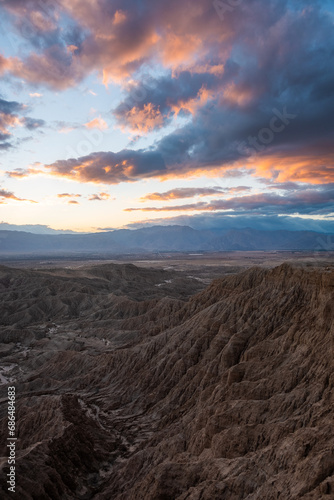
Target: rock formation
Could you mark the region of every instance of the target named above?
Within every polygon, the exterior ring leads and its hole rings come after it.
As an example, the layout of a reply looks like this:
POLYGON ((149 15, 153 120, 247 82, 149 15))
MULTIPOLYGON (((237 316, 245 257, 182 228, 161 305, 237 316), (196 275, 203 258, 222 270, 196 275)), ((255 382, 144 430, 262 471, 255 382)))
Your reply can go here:
POLYGON ((25 271, 0 268, 1 324, 0 334, 2 371, 0 428, 2 451, 1 498, 35 499, 176 500, 304 499, 313 500, 334 498, 333 367, 334 268, 311 268, 285 265, 272 269, 255 268, 216 280, 204 289, 198 281, 179 277, 173 272, 142 269, 131 266, 101 266, 76 270, 25 271), (6 442, 7 434, 6 397, 8 383, 15 385, 17 394, 17 494, 8 494, 6 484, 6 442))

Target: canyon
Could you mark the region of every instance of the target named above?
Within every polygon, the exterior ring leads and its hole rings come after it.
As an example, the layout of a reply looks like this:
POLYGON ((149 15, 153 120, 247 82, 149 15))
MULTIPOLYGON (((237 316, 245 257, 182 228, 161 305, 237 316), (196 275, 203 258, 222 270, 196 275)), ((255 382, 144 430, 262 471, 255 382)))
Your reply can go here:
POLYGON ((118 263, 32 269, 0 266, 0 388, 1 498, 36 499, 194 500, 281 499, 329 499, 334 497, 333 368, 334 267, 331 260, 306 263, 297 261, 278 265, 237 268, 216 267, 206 274, 189 268, 179 269, 118 263), (15 386, 17 431, 16 456, 16 493, 7 491, 7 385, 15 386))

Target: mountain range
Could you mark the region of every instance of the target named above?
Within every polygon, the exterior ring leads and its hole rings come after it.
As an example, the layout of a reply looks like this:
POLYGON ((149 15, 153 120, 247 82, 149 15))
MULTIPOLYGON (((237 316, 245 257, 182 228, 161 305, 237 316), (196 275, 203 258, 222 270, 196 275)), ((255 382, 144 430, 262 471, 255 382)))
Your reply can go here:
POLYGON ((0 254, 43 254, 90 252, 108 254, 157 252, 217 251, 243 251, 260 250, 264 251, 281 250, 334 251, 334 234, 319 233, 312 231, 293 231, 281 230, 271 231, 257 230, 252 228, 224 230, 199 230, 186 226, 172 225, 174 226, 155 226, 138 229, 123 229, 106 232, 83 234, 38 234, 22 231, 14 231, 4 230, 0 231, 0 254))

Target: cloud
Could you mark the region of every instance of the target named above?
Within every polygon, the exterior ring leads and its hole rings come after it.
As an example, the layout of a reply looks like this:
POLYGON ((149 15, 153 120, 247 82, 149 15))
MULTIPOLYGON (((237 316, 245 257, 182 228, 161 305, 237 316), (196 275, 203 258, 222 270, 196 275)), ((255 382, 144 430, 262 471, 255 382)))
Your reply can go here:
MULTIPOLYGON (((43 174, 43 170, 37 168, 31 167, 29 167, 25 169, 23 168, 18 168, 11 171, 7 171, 5 172, 8 177, 16 179, 20 179, 34 175, 43 174)), ((38 162, 36 166, 39 165, 38 162)))
MULTIPOLYGON (((1 4, 9 10, 16 28, 23 34, 21 19, 27 18, 32 28, 32 35, 27 37, 27 56, 0 57, 0 71, 29 83, 63 90, 76 85, 90 74, 96 73, 105 84, 118 82, 122 85, 123 95, 121 103, 113 110, 118 125, 137 134, 147 134, 171 125, 178 127, 145 149, 93 153, 84 157, 57 161, 44 168, 49 174, 80 181, 111 184, 151 178, 184 177, 190 174, 201 175, 218 171, 238 175, 241 170, 247 168, 260 178, 275 179, 278 183, 299 182, 320 184, 334 182, 334 124, 332 113, 334 106, 334 73, 332 48, 334 44, 333 19, 324 2, 295 2, 276 0, 249 0, 226 12, 221 20, 211 0, 194 3, 176 1, 160 2, 125 0, 76 0, 69 2, 58 0, 54 8, 43 9, 39 1, 22 2, 5 0, 1 4), (185 122, 172 120, 186 118, 185 122)), ((8 138, 3 138, 2 147, 8 147, 8 138)))
POLYGON ((54 46, 47 49, 41 54, 33 53, 27 57, 24 61, 16 57, 7 59, 8 68, 8 72, 12 75, 30 84, 37 85, 43 85, 55 90, 64 90, 75 85, 84 78, 85 74, 84 68, 71 63, 71 61, 74 57, 63 47, 54 46))
POLYGON ((6 151, 12 148, 13 147, 12 144, 7 141, 6 140, 7 137, 5 135, 1 134, 0 135, 0 151, 6 151))
POLYGON ((7 149, 12 147, 12 130, 21 127, 31 131, 44 126, 45 124, 44 120, 36 119, 29 117, 23 116, 27 110, 25 105, 15 101, 8 101, 0 98, 0 149, 7 149))
POLYGON ((272 193, 263 193, 245 196, 241 196, 224 199, 217 199, 210 202, 200 202, 183 205, 175 205, 159 207, 152 207, 130 208, 124 210, 128 212, 139 211, 145 212, 194 211, 211 211, 209 212, 226 210, 239 211, 244 211, 248 212, 252 211, 260 213, 263 212, 267 214, 319 214, 332 212, 334 207, 334 184, 325 186, 320 189, 308 189, 284 196, 272 193))
POLYGON ((22 118, 19 117, 17 113, 23 111, 24 109, 23 105, 19 104, 18 102, 12 101, 7 101, 0 98, 0 132, 4 138, 9 137, 11 134, 9 130, 10 128, 14 128, 22 125, 22 118))
POLYGON ((92 195, 87 199, 90 201, 102 201, 110 199, 110 195, 108 193, 102 192, 98 194, 94 194, 92 195))
POLYGON ((173 118, 178 116, 193 115, 199 107, 203 106, 207 101, 213 97, 213 89, 217 90, 226 80, 227 77, 220 82, 213 74, 193 74, 189 71, 184 71, 176 76, 171 74, 158 78, 160 79, 147 77, 142 81, 135 81, 126 87, 126 98, 112 111, 119 124, 122 128, 130 129, 134 133, 139 132, 144 133, 161 128, 169 124, 173 118))
POLYGON ((66 127, 66 126, 58 129, 58 133, 66 134, 71 132, 76 129, 75 128, 70 126, 66 127))
POLYGON ((141 69, 149 64, 160 64, 176 73, 193 66, 212 75, 223 71, 225 61, 231 53, 231 46, 238 40, 249 45, 253 49, 249 35, 262 30, 264 39, 268 39, 268 29, 285 14, 284 6, 280 8, 274 0, 266 2, 267 17, 263 11, 263 0, 251 0, 228 14, 223 22, 219 18, 211 0, 204 0, 199 4, 195 5, 173 0, 167 3, 129 0, 101 0, 97 1, 84 0, 49 2, 34 0, 27 2, 15 2, 4 0, 1 4, 10 11, 17 29, 28 46, 32 45, 35 51, 40 50, 38 57, 29 56, 22 60, 13 58, 5 61, 11 73, 28 81, 46 85, 60 90, 76 84, 89 74, 98 71, 105 84, 109 82, 131 77, 141 69), (70 22, 70 26, 62 27, 60 21, 64 14, 70 22), (248 20, 252 18, 251 27, 248 20))
POLYGON ((37 203, 36 201, 32 200, 25 199, 17 197, 14 193, 9 191, 5 189, 0 188, 0 203, 5 203, 5 200, 11 200, 23 202, 37 203))
POLYGON ((108 125, 105 120, 100 117, 98 117, 85 124, 85 127, 91 129, 96 128, 100 130, 104 130, 108 129, 108 125))
POLYGON ((25 127, 29 130, 34 130, 38 128, 42 127, 46 125, 45 121, 41 119, 33 119, 28 117, 23 119, 23 123, 25 127))
POLYGON ((124 128, 129 128, 132 132, 137 133, 135 132, 145 133, 161 128, 165 123, 165 119, 162 115, 160 111, 159 107, 155 107, 152 103, 144 104, 142 108, 135 106, 127 111, 119 122, 124 124, 124 128))
POLYGON ((182 199, 186 198, 190 198, 198 196, 202 197, 215 195, 220 194, 225 190, 219 187, 207 188, 178 188, 170 190, 166 192, 161 193, 155 192, 156 193, 151 193, 141 198, 140 201, 144 201, 153 200, 157 201, 164 200, 182 199))
POLYGON ((102 227, 98 227, 94 229, 97 229, 95 230, 100 232, 108 231, 106 232, 117 230, 120 228, 108 227, 100 228, 102 227))
POLYGON ((181 199, 197 197, 207 197, 217 195, 225 196, 228 194, 238 193, 247 191, 251 191, 252 188, 248 186, 244 186, 228 187, 224 188, 219 186, 203 188, 177 188, 161 193, 157 192, 149 194, 139 199, 143 202, 151 200, 158 201, 166 201, 176 199, 181 199))
POLYGON ((58 198, 80 198, 81 196, 81 194, 72 194, 66 193, 62 193, 57 195, 58 198))
MULTIPOLYGON (((153 151, 137 150, 139 151, 123 150, 118 153, 95 153, 78 159, 60 160, 52 164, 45 166, 44 172, 59 177, 75 180, 79 182, 87 182, 111 184, 117 184, 121 182, 132 182, 137 180, 154 176, 160 176, 166 173, 166 168, 161 156, 153 151)), ((28 171, 18 171, 20 177, 28 176, 35 172, 28 171)), ((16 171, 8 172, 9 176, 17 176, 16 171)), ((36 173, 42 173, 39 169, 36 173)))
POLYGON ((29 96, 35 98, 39 98, 43 96, 43 94, 39 93, 29 93, 29 96))
POLYGON ((56 132, 66 134, 76 130, 82 130, 83 125, 76 122, 69 122, 62 120, 58 120, 53 122, 53 127, 58 131, 56 132))

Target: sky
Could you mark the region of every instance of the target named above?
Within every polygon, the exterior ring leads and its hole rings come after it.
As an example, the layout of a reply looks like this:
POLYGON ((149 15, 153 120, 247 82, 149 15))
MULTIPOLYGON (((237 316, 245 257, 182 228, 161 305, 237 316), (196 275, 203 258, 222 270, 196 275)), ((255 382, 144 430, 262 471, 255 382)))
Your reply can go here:
POLYGON ((10 224, 25 225, 38 224, 57 229, 90 232, 151 224, 185 223, 201 228, 228 220, 260 220, 273 230, 277 221, 303 221, 303 229, 308 223, 334 221, 334 0, 168 0, 0 0, 0 220, 10 224))

